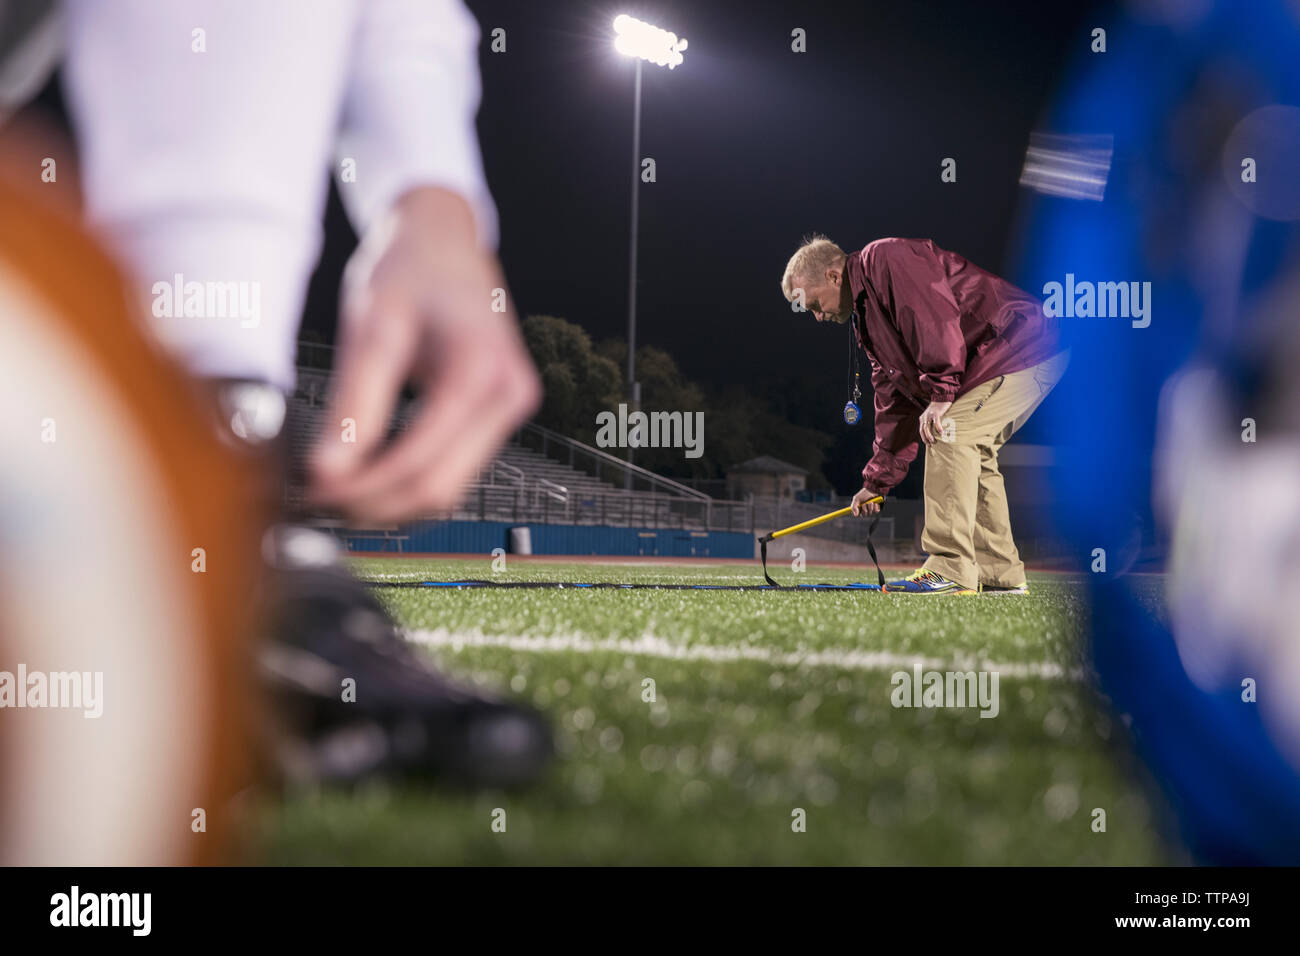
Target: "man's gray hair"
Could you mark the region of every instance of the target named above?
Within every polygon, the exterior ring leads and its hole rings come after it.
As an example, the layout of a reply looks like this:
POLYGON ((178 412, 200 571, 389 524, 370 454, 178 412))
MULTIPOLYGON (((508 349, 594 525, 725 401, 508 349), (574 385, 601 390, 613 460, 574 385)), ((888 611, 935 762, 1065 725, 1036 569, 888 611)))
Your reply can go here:
POLYGON ((803 239, 803 243, 790 259, 785 269, 781 283, 783 294, 788 302, 794 299, 796 289, 809 279, 823 279, 825 270, 839 263, 845 256, 844 251, 835 243, 823 235, 814 234, 803 239))

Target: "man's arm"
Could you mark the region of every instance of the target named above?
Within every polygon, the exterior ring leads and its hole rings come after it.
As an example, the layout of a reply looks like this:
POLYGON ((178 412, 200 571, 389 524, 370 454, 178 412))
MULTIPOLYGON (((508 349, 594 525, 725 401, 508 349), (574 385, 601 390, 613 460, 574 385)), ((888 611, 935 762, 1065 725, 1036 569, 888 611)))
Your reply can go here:
POLYGON ((340 509, 363 521, 396 521, 451 508, 463 494, 464 486, 540 403, 540 382, 523 343, 496 254, 497 214, 484 178, 474 123, 479 101, 478 25, 459 0, 367 0, 362 9, 348 82, 340 141, 340 158, 355 162, 354 177, 342 176, 338 187, 363 242, 346 271, 341 307, 338 357, 327 419, 312 456, 312 498, 340 509), (422 396, 415 421, 391 447, 382 446, 391 416, 406 381, 418 385, 422 396), (346 442, 347 422, 355 431, 346 442))
POLYGON ((541 402, 540 382, 519 334, 513 308, 498 295, 506 286, 495 257, 478 246, 473 209, 460 195, 439 187, 413 188, 400 198, 392 212, 369 232, 346 270, 340 330, 341 340, 327 418, 312 457, 312 495, 316 501, 342 508, 360 520, 391 522, 452 508, 461 497, 466 483, 541 402), (408 379, 421 388, 416 419, 391 447, 380 447, 395 404, 408 379))
POLYGON ((363 0, 348 69, 335 169, 340 195, 358 234, 365 235, 405 194, 416 188, 438 187, 464 198, 473 212, 478 246, 495 251, 498 235, 497 213, 485 180, 475 125, 481 93, 478 65, 480 26, 460 0, 363 0))
POLYGON ((159 337, 195 375, 265 380, 287 390, 293 388, 295 341, 308 280, 318 256, 329 163, 360 0, 277 0, 273 3, 232 3, 216 0, 161 4, 155 0, 69 0, 65 8, 67 59, 63 79, 79 141, 87 213, 132 268, 141 300, 149 304, 156 283, 171 285, 180 274, 185 282, 245 282, 256 311, 187 317, 182 308, 146 310, 159 337))
POLYGON ((308 279, 318 254, 330 154, 341 122, 342 156, 356 161, 339 188, 363 239, 345 282, 331 411, 312 460, 315 498, 364 520, 398 520, 451 507, 466 482, 540 401, 540 386, 521 340, 495 254, 496 215, 482 175, 473 123, 478 101, 477 26, 458 0, 279 0, 271 5, 198 0, 165 5, 152 0, 70 0, 67 85, 82 144, 90 217, 113 234, 141 280, 143 297, 182 274, 185 281, 246 282, 257 314, 197 318, 172 311, 154 317, 156 331, 196 375, 262 379, 291 390, 296 332, 308 279), (420 384, 424 398, 418 420, 392 449, 379 449, 394 407, 407 380, 420 384))
POLYGON ((919 430, 919 408, 896 389, 881 366, 873 358, 871 377, 874 393, 875 433, 872 458, 862 471, 864 488, 874 494, 885 495, 904 478, 918 451, 919 430))

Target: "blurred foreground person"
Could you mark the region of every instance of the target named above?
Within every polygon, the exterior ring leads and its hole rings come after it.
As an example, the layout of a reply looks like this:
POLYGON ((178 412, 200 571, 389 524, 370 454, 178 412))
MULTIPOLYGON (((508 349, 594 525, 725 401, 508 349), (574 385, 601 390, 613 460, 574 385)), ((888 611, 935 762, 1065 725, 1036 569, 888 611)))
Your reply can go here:
POLYGON ((1246 9, 1228 2, 1123 3, 1108 25, 1110 52, 1086 58, 1070 77, 1047 121, 1057 145, 1075 136, 1113 135, 1113 155, 1103 193, 1076 178, 1094 154, 1040 154, 1032 180, 1053 186, 1026 201, 1022 284, 1031 289, 1066 279, 1150 286, 1149 313, 1142 321, 1080 316, 1062 321, 1079 374, 1063 381, 1054 423, 1058 522, 1089 574, 1091 655, 1103 690, 1127 724, 1177 816, 1178 836, 1201 862, 1224 864, 1300 864, 1300 618, 1294 608, 1294 582, 1300 571, 1300 393, 1296 378, 1300 305, 1300 137, 1300 7, 1282 0, 1265 0, 1246 9), (1158 570, 1164 562, 1164 594, 1139 570, 1158 570))
MULTIPOLYGON (((246 518, 259 524, 261 573, 227 600, 263 608, 272 633, 257 655, 275 705, 275 752, 281 772, 292 780, 356 781, 376 775, 429 778, 462 785, 508 786, 534 779, 551 756, 550 728, 536 711, 448 681, 412 650, 368 590, 345 569, 333 536, 286 520, 280 488, 295 449, 285 428, 286 396, 293 388, 297 324, 321 240, 321 217, 331 168, 362 242, 346 273, 341 305, 339 354, 328 416, 308 456, 312 503, 365 523, 390 522, 442 511, 540 400, 537 377, 524 352, 495 253, 496 213, 484 182, 473 125, 478 100, 476 23, 455 0, 288 0, 273 5, 74 0, 63 5, 65 81, 81 158, 86 216, 128 269, 130 293, 102 292, 103 301, 136 304, 155 338, 197 378, 236 474, 237 506, 212 497, 213 517, 237 528, 246 518), (414 423, 392 443, 385 440, 404 385, 421 391, 414 423)), ((103 334, 134 343, 128 312, 99 314, 103 334)), ((63 254, 70 270, 93 258, 84 240, 63 254)), ((162 507, 166 499, 117 488, 138 507, 162 507)), ((90 554, 129 578, 135 565, 97 551, 90 554)), ((233 706, 247 691, 221 691, 216 706, 233 706)), ((243 567, 257 571, 257 558, 242 553, 243 567)), ((178 439, 169 446, 180 456, 191 447, 178 439)), ((73 409, 96 404, 89 391, 73 409)), ((34 850, 20 859, 48 863, 34 850)), ((152 402, 182 404, 158 393, 152 402)))
POLYGON ((127 309, 128 293, 115 266, 75 223, 72 211, 54 212, 31 184, 16 190, 0 176, 0 552, 0 865, 134 865, 217 862, 232 849, 234 796, 253 779, 248 735, 257 716, 250 685, 259 521, 265 520, 248 463, 219 442, 213 418, 185 374, 156 349, 127 309))
MULTIPOLYGON (((495 253, 496 212, 484 182, 473 124, 478 102, 477 24, 457 0, 289 0, 270 5, 73 0, 67 4, 66 85, 82 153, 88 216, 128 261, 157 334, 193 373, 216 383, 228 432, 273 467, 285 468, 285 394, 293 388, 296 335, 307 283, 321 246, 321 219, 331 168, 362 241, 347 270, 341 301, 339 354, 328 413, 310 458, 313 503, 369 523, 399 521, 450 509, 467 483, 539 402, 539 385, 521 341, 495 253), (403 388, 410 382, 422 393, 413 423, 391 446, 383 443, 403 388)), ((304 527, 274 527, 263 545, 278 590, 274 638, 262 659, 288 723, 284 767, 294 777, 353 780, 378 772, 427 774, 462 783, 504 785, 533 778, 550 752, 549 729, 535 712, 449 683, 411 650, 372 595, 343 568, 330 535, 304 527)))

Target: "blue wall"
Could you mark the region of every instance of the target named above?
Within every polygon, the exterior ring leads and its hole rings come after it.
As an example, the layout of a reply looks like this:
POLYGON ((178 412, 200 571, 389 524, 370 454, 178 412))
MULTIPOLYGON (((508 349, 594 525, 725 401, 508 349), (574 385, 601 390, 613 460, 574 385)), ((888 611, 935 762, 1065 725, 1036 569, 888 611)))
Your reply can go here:
MULTIPOLYGON (((754 553, 754 538, 747 533, 712 531, 706 532, 681 530, 545 524, 518 525, 506 522, 450 521, 418 524, 402 528, 402 533, 410 537, 400 544, 406 553, 430 552, 487 554, 496 548, 510 549, 509 532, 510 527, 531 528, 532 552, 538 554, 640 555, 718 557, 750 559, 754 553)), ((385 539, 383 533, 350 532, 345 535, 348 549, 354 551, 396 551, 396 542, 385 539)))

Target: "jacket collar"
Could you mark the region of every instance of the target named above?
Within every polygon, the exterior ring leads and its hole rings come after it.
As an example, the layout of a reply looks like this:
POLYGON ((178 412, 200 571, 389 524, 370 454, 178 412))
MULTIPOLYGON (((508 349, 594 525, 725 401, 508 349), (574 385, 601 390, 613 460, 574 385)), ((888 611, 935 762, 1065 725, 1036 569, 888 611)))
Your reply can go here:
POLYGON ((845 276, 849 284, 852 297, 855 304, 867 287, 868 283, 862 261, 861 250, 847 253, 845 268, 845 276))
POLYGON ((868 351, 868 340, 866 336, 866 324, 860 303, 864 292, 869 286, 862 261, 861 250, 847 253, 844 275, 848 282, 853 304, 853 310, 849 321, 854 327, 859 346, 868 351))

